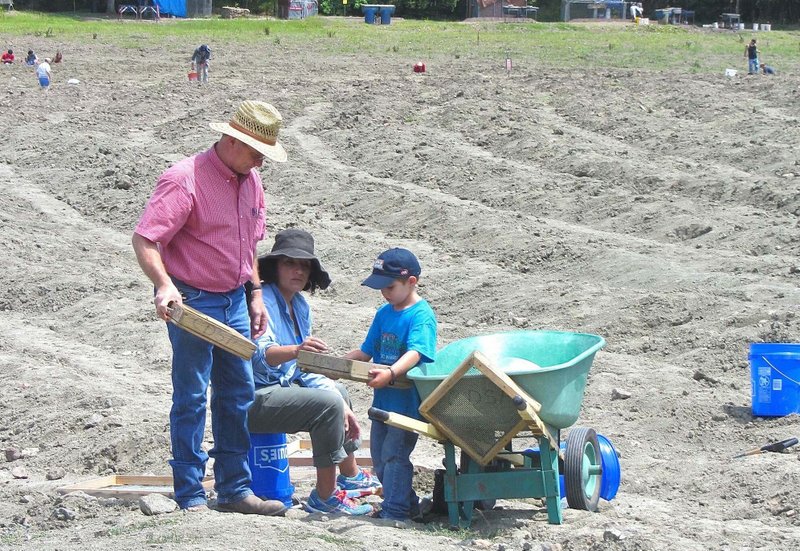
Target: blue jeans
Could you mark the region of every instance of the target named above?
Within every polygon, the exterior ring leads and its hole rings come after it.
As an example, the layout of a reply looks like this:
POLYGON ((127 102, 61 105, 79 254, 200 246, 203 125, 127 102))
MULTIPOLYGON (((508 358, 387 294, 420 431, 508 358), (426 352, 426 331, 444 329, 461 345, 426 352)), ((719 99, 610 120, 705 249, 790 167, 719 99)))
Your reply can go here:
POLYGON ((759 62, 758 58, 752 58, 748 60, 749 64, 748 65, 748 73, 758 73, 759 71, 759 62))
MULTIPOLYGON (((247 460, 250 442, 247 426, 247 412, 254 398, 254 383, 250 361, 244 360, 205 341, 168 322, 168 331, 173 350, 172 370, 173 402, 170 414, 171 441, 173 458, 169 463, 172 467, 176 500, 182 509, 207 503, 202 483, 209 454, 214 459, 215 486, 220 504, 237 502, 250 495, 251 474, 247 460), (211 396, 212 428, 214 446, 207 455, 201 448, 204 437, 206 417, 206 396, 210 381, 212 389, 211 396)), ((176 286, 185 298, 184 303, 250 337, 250 319, 243 288, 224 293, 211 293, 175 281, 176 286)))
POLYGON ((208 63, 197 63, 198 82, 203 83, 203 82, 208 83, 208 72, 209 70, 208 63))
POLYGON ((370 448, 374 471, 383 486, 383 499, 381 517, 398 520, 405 520, 418 513, 418 498, 412 487, 413 473, 413 465, 409 459, 418 439, 417 434, 387 425, 381 422, 373 421, 371 426, 370 443, 370 448))

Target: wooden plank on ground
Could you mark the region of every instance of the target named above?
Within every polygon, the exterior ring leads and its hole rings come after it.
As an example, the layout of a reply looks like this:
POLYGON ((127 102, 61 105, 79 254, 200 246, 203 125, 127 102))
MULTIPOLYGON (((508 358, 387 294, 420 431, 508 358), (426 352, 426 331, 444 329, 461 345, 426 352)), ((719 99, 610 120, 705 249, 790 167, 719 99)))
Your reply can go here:
MULTIPOLYGON (((113 497, 121 499, 134 499, 154 493, 159 493, 168 497, 174 497, 173 480, 172 476, 136 475, 111 475, 58 488, 58 492, 62 494, 79 491, 97 497, 113 497)), ((206 491, 213 489, 214 481, 213 477, 206 477, 202 484, 206 491)))

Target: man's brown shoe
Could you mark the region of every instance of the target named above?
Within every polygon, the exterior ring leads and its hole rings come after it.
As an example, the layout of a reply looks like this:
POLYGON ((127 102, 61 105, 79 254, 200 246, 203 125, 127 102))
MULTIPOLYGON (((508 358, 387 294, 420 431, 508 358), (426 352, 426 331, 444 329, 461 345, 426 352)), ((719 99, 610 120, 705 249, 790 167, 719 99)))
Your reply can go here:
POLYGON ((254 495, 249 496, 237 502, 225 504, 217 504, 217 510, 224 512, 235 512, 243 514, 255 514, 267 516, 283 516, 287 508, 281 501, 275 500, 263 500, 254 495))

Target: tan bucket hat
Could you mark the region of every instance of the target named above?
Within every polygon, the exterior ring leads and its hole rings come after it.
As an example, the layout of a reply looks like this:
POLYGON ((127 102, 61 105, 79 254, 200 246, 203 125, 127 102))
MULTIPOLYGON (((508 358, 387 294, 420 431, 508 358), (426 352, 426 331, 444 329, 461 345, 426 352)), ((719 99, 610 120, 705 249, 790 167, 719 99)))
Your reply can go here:
POLYGON ((278 133, 282 123, 282 117, 275 107, 267 103, 260 101, 247 100, 241 103, 230 122, 226 123, 211 123, 210 128, 235 138, 256 150, 274 162, 283 162, 287 161, 287 155, 281 144, 277 142, 278 133))

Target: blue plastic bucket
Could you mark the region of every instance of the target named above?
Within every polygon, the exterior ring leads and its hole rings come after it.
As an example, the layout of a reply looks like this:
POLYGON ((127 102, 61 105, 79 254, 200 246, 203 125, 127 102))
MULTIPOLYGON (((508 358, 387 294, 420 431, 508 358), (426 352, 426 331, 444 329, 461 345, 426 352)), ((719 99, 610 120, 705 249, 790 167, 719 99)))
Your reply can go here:
POLYGON ((370 24, 374 24, 375 22, 376 15, 378 11, 378 7, 371 7, 361 6, 365 17, 365 23, 370 24))
POLYGON ((251 488, 255 495, 262 498, 282 501, 286 506, 292 506, 292 496, 294 492, 294 488, 290 481, 289 465, 286 444, 286 435, 282 433, 250 433, 251 445, 248 455, 248 462, 252 475, 251 488))
POLYGON ((389 6, 384 6, 380 8, 380 21, 382 25, 387 25, 391 23, 391 16, 395 10, 395 5, 389 6))
POLYGON ((760 416, 783 416, 794 413, 800 413, 800 344, 758 343, 752 343, 750 347, 749 359, 751 367, 751 398, 753 415, 760 416))
POLYGON ((597 434, 598 442, 600 446, 602 471, 600 493, 600 497, 607 501, 611 501, 616 495, 620 484, 621 476, 621 470, 618 455, 610 440, 601 434, 597 434))

